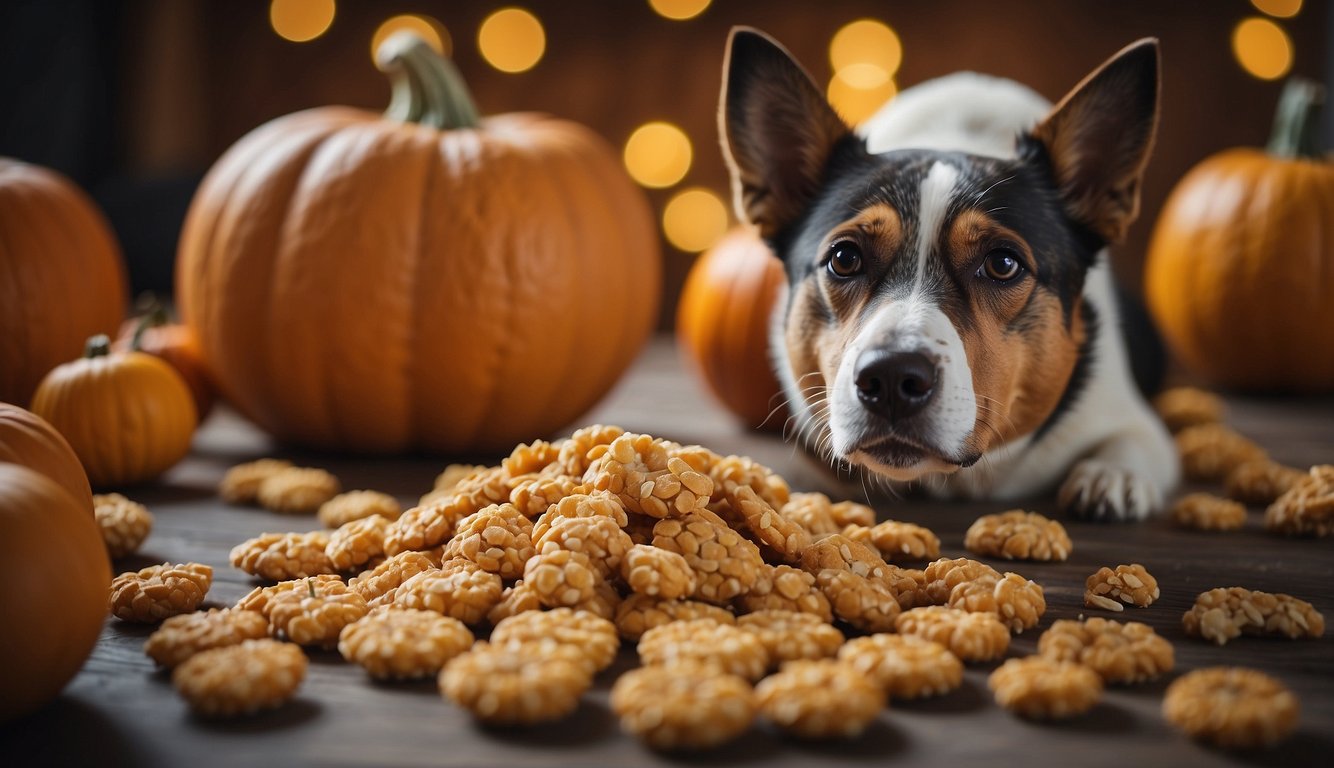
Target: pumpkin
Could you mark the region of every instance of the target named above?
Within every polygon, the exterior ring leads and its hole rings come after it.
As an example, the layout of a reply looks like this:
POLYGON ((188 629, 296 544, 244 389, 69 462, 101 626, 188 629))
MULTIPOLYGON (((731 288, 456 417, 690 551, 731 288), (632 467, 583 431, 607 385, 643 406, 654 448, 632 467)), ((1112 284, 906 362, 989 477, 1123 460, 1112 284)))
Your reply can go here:
POLYGON ((769 344, 770 318, 786 279, 782 265, 753 230, 738 227, 699 258, 689 271, 678 307, 676 333, 679 346, 710 390, 730 411, 752 428, 781 429, 788 419, 781 388, 774 373, 769 344))
POLYGON ((38 416, 15 405, 0 402, 0 462, 24 465, 53 480, 78 500, 91 518, 93 514, 93 501, 88 479, 78 458, 68 443, 55 428, 38 416))
POLYGON ((395 35, 382 44, 376 60, 392 79, 393 95, 385 116, 343 107, 317 108, 276 119, 245 136, 212 167, 189 207, 178 254, 177 299, 183 321, 193 329, 222 395, 261 427, 285 441, 323 448, 382 454, 417 449, 448 453, 502 451, 570 423, 606 392, 637 354, 656 321, 661 265, 655 225, 647 202, 604 141, 580 125, 532 113, 479 118, 456 71, 416 37, 395 35))
POLYGON ((1179 181, 1160 214, 1146 258, 1145 289, 1148 305, 1171 348, 1187 367, 1218 385, 1239 390, 1282 392, 1334 392, 1334 164, 1322 156, 1317 146, 1319 88, 1295 81, 1284 90, 1268 152, 1247 148, 1232 148, 1204 160, 1179 181))
POLYGON ((34 396, 32 411, 48 421, 66 438, 80 460, 94 489, 136 484, 154 478, 178 462, 188 451, 197 421, 194 403, 187 385, 171 366, 159 358, 140 352, 111 352, 107 336, 97 336, 88 341, 85 357, 56 367, 42 380, 34 396))
POLYGON ((154 302, 141 317, 123 323, 119 337, 112 346, 113 351, 141 351, 159 358, 171 365, 186 383, 194 401, 199 422, 202 423, 211 411, 215 397, 215 389, 205 364, 194 332, 185 325, 171 322, 166 309, 154 302))
POLYGON ((0 281, 0 401, 27 405, 40 379, 53 367, 78 355, 84 340, 96 333, 112 333, 125 315, 126 282, 120 252, 111 229, 92 201, 67 179, 51 170, 0 157, 0 261, 5 275, 0 281))

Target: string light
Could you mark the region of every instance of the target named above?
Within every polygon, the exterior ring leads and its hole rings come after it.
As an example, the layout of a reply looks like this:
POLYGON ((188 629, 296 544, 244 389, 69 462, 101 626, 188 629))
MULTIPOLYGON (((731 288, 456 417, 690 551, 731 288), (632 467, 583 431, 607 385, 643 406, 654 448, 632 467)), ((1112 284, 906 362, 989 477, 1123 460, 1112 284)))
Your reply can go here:
POLYGON ((623 154, 624 163, 632 178, 643 186, 655 188, 669 187, 679 182, 688 172, 692 162, 692 145, 686 134, 677 126, 664 122, 651 122, 638 127, 626 141, 623 154))
POLYGON ((1240 65, 1251 75, 1264 80, 1273 80, 1282 77, 1290 70, 1293 59, 1293 46, 1286 32, 1270 19, 1251 17, 1238 24, 1232 35, 1233 52, 1240 65))
POLYGON ((727 208, 722 199, 714 192, 706 188, 694 187, 677 193, 667 204, 663 213, 663 227, 666 238, 674 247, 687 252, 698 252, 706 250, 716 243, 726 232, 729 223, 727 208))
POLYGON ((332 24, 336 10, 334 0, 271 0, 269 12, 270 22, 273 29, 280 37, 293 42, 307 42, 320 37, 332 24))
POLYGON ((649 4, 659 15, 672 20, 685 20, 695 17, 709 7, 711 0, 648 0, 649 4))
POLYGON ((887 76, 883 76, 883 71, 873 67, 874 71, 882 74, 877 78, 874 74, 859 69, 860 64, 840 70, 831 78, 826 95, 830 103, 843 119, 853 125, 858 125, 870 117, 882 106, 896 95, 897 87, 894 81, 887 76), (858 87, 857 83, 877 83, 868 87, 858 87), (854 80, 848 80, 850 74, 854 80))
POLYGON ((830 45, 830 59, 833 71, 837 72, 854 65, 872 65, 881 69, 889 79, 896 74, 901 63, 903 53, 900 39, 894 30, 882 22, 871 19, 861 19, 843 26, 834 36, 830 45))
POLYGON ((540 21, 529 11, 515 7, 497 10, 483 21, 478 34, 478 45, 483 58, 496 69, 509 73, 519 73, 530 69, 537 64, 545 52, 546 42, 545 32, 540 21))
POLYGON ((1252 4, 1260 11, 1274 17, 1283 18, 1290 18, 1295 16, 1302 10, 1302 0, 1251 0, 1252 4))

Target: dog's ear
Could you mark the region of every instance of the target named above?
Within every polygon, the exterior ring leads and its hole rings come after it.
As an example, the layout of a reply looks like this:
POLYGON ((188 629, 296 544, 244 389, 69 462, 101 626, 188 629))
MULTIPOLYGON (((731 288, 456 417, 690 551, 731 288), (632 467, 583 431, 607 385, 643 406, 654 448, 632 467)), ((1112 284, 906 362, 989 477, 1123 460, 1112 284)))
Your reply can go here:
POLYGON ((1159 48, 1157 40, 1148 37, 1125 48, 1080 82, 1030 134, 1045 146, 1068 212, 1109 244, 1120 241, 1138 214, 1141 180, 1153 143, 1158 120, 1159 48))
POLYGON ((738 26, 731 31, 725 58, 719 120, 724 153, 731 175, 737 215, 755 225, 763 238, 771 239, 799 216, 818 190, 830 154, 837 143, 852 132, 835 112, 810 77, 776 41, 758 30, 738 26))

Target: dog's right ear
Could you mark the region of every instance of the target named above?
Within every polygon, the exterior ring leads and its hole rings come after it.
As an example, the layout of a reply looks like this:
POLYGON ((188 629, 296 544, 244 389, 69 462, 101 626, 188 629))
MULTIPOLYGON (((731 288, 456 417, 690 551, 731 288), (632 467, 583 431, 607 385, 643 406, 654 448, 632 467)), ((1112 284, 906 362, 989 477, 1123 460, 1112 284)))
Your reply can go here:
POLYGON ((725 61, 719 120, 725 159, 730 169, 737 215, 755 225, 764 239, 772 239, 803 212, 818 190, 830 155, 837 143, 852 132, 837 115, 813 81, 787 51, 765 33, 746 27, 735 27, 730 34, 725 61))

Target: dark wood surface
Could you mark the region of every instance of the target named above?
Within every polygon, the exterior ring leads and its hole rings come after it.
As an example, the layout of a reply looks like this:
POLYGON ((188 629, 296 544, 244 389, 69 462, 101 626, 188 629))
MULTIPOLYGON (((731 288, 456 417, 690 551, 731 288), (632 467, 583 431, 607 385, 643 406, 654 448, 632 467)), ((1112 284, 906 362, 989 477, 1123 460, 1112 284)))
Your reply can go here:
MULTIPOLYGON (((0 727, 0 765, 405 765, 609 766, 665 764, 891 764, 940 766, 1030 764, 1034 759, 1074 765, 1324 764, 1334 747, 1334 636, 1307 642, 1244 637, 1220 648, 1184 637, 1179 617, 1203 589, 1237 585, 1300 596, 1334 619, 1334 541, 1280 539, 1263 532, 1260 512, 1253 509, 1245 531, 1209 535, 1175 530, 1162 518, 1136 525, 1104 525, 1065 521, 1075 545, 1072 557, 1062 564, 992 562, 1043 584, 1049 607, 1039 627, 1014 638, 1010 656, 1032 653, 1040 631, 1056 619, 1081 616, 1083 579, 1101 566, 1140 561, 1159 579, 1163 595, 1155 605, 1116 617, 1148 622, 1175 645, 1177 672, 1152 685, 1110 688, 1091 714, 1063 724, 1038 724, 1014 718, 994 704, 985 683, 995 664, 969 666, 962 689, 935 700, 892 705, 858 741, 817 744, 795 742, 757 725, 738 742, 706 755, 675 756, 652 753, 620 733, 606 699, 615 676, 636 663, 633 648, 624 648, 615 667, 601 674, 573 719, 525 731, 480 728, 439 696, 433 683, 376 685, 332 652, 312 652, 309 674, 296 699, 279 710, 237 721, 209 722, 192 717, 169 683, 140 650, 149 629, 109 620, 90 660, 58 699, 37 713, 0 727), (1302 702, 1301 726, 1293 738, 1275 750, 1233 755, 1196 745, 1170 728, 1159 715, 1163 690, 1175 674, 1216 663, 1254 666, 1281 678, 1302 702)), ((230 547, 264 531, 314 529, 314 518, 281 517, 258 509, 226 507, 213 492, 227 466, 261 456, 282 455, 336 472, 347 488, 374 488, 392 493, 409 503, 428 488, 445 459, 359 459, 284 451, 226 411, 215 414, 198 434, 193 453, 158 484, 131 492, 155 513, 155 529, 138 556, 116 563, 120 571, 163 560, 204 562, 216 568, 210 604, 230 604, 256 584, 226 562, 230 547)), ((853 498, 866 498, 860 486, 844 487, 775 436, 745 432, 720 410, 684 370, 668 340, 659 340, 650 347, 621 385, 582 422, 602 422, 751 456, 783 473, 797 490, 823 490, 853 498)), ((1334 462, 1334 401, 1231 399, 1231 422, 1283 461, 1299 466, 1334 462)), ((977 516, 1012 506, 994 503, 950 504, 920 499, 873 498, 880 516, 922 523, 939 533, 947 556, 963 556, 962 534, 977 516)), ((1034 499, 1026 507, 1054 515, 1050 499, 1034 499)), ((5 616, 5 631, 22 631, 22 617, 5 616)))

